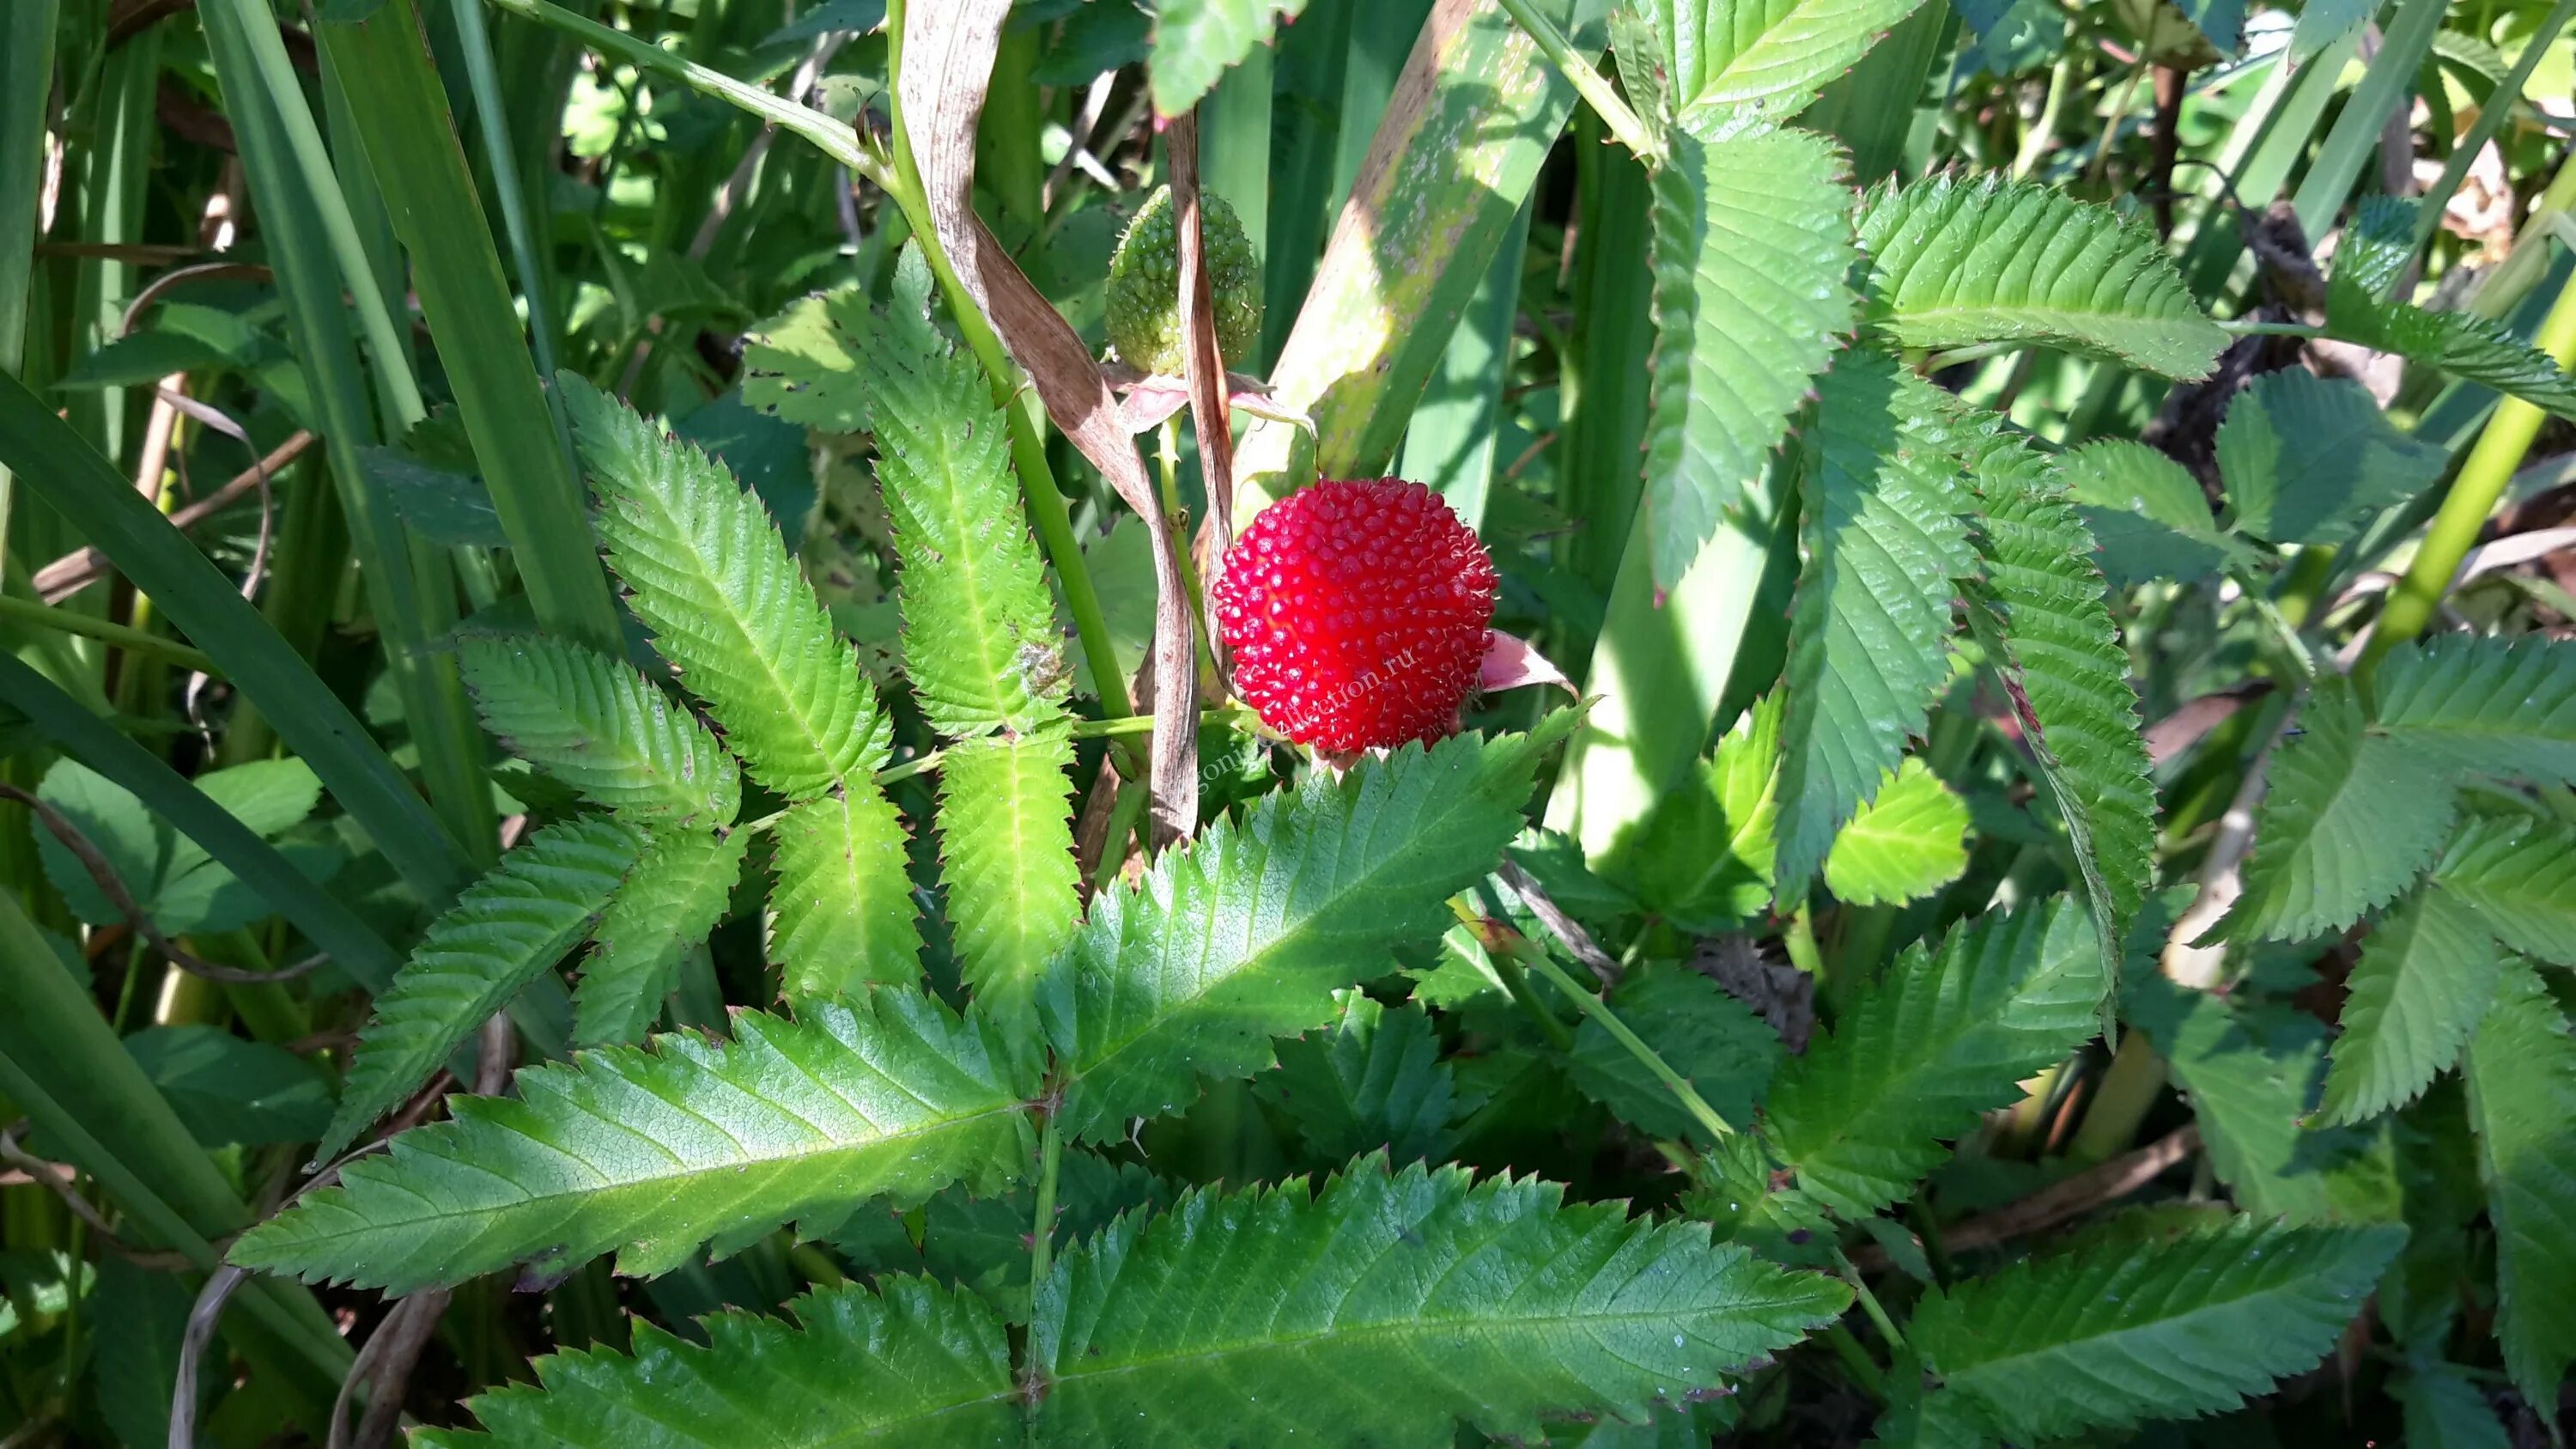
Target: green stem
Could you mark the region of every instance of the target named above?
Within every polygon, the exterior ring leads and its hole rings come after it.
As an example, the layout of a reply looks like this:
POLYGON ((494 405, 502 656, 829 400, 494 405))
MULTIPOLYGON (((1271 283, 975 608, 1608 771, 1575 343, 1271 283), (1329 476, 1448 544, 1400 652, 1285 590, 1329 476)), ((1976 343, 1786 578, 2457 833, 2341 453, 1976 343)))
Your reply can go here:
POLYGON ((1839 1323, 1827 1326, 1819 1336, 1864 1394, 1883 1404, 1887 1397, 1883 1371, 1849 1330, 1839 1323))
POLYGON ((1659 167, 1668 151, 1656 133, 1634 112, 1596 68, 1574 52, 1564 36, 1525 0, 1499 0, 1502 9, 1525 31, 1540 50, 1566 77, 1615 137, 1640 159, 1659 167))
POLYGON ((1091 881, 1091 888, 1095 894, 1108 888, 1118 877, 1124 866, 1137 824, 1147 801, 1147 791, 1141 782, 1129 780, 1120 783, 1112 803, 1102 851, 1091 881))
MULTIPOLYGON (((638 36, 609 27, 543 0, 484 0, 488 4, 574 36, 598 50, 633 65, 639 72, 662 77, 733 105, 809 142, 843 166, 891 193, 895 188, 883 158, 862 144, 854 128, 826 114, 671 53, 638 36)), ((889 6, 889 35, 900 36, 899 6, 889 6)))
MULTIPOLYGON (((1634 1032, 1598 997, 1577 983, 1540 949, 1513 933, 1519 945, 1506 948, 1532 973, 1543 977, 1570 999, 1577 1009, 1597 1023, 1670 1091, 1713 1138, 1723 1140, 1735 1131, 1697 1092, 1695 1088, 1634 1032)), ((1483 931, 1490 941, 1496 929, 1489 925, 1483 931)))
POLYGON ((1863 1277, 1838 1247, 1835 1252, 1838 1274, 1853 1289, 1858 1302, 1890 1347, 1902 1353, 1906 1348, 1906 1342, 1888 1314, 1868 1287, 1863 1277))
MULTIPOLYGON (((2498 404, 2444 499, 2420 549, 2380 615, 2355 674, 2366 683, 2380 661, 2395 646, 2413 640, 2434 617, 2463 560, 2530 447, 2547 415, 2519 398, 2507 397, 2498 404)), ((2563 369, 2576 357, 2576 285, 2568 285, 2554 301, 2534 340, 2563 369)))
POLYGON ((1063 1133, 1055 1113, 1048 1110, 1042 1131, 1039 1174, 1033 1217, 1031 1242, 1030 1321, 1035 1323, 1037 1299, 1050 1272, 1060 1170, 1064 1147, 1063 1133))
POLYGON ((46 605, 35 600, 0 594, 0 619, 35 627, 95 639, 220 678, 223 673, 215 661, 199 650, 144 630, 132 628, 104 619, 46 605))

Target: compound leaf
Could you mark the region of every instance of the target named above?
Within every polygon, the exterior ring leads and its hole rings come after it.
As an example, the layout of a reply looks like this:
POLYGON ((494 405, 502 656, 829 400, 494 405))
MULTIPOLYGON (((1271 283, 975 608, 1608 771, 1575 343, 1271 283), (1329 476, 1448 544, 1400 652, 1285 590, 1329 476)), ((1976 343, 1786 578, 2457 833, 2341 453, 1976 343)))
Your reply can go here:
POLYGON ((1286 1112, 1312 1153, 1338 1163, 1383 1147, 1397 1164, 1446 1155, 1453 1141, 1449 1126, 1457 1089, 1450 1067, 1439 1059, 1440 1040, 1428 1014, 1417 1006, 1386 1007, 1354 988, 1335 993, 1338 1017, 1322 1030, 1278 1043, 1279 1070, 1255 1078, 1257 1094, 1286 1112))

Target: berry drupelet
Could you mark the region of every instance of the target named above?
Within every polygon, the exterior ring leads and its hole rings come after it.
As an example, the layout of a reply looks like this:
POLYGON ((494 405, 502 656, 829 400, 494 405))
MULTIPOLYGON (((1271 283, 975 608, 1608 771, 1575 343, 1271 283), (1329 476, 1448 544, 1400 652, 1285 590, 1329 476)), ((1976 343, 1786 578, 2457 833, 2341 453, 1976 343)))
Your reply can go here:
POLYGON ((1220 636, 1234 656, 1234 689, 1267 723, 1299 742, 1336 753, 1438 738, 1455 731, 1460 708, 1477 683, 1496 594, 1495 567, 1475 535, 1435 493, 1419 483, 1385 479, 1318 482, 1265 509, 1232 545, 1211 599, 1220 636))

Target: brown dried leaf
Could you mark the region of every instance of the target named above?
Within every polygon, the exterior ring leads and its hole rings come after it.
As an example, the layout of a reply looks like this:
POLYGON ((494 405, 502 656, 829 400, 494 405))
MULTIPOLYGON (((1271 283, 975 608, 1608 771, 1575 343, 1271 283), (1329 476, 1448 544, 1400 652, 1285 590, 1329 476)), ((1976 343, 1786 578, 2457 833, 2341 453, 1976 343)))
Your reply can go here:
POLYGON ((1150 752, 1153 834, 1162 843, 1192 834, 1197 816, 1195 644, 1173 536, 1106 378, 1075 332, 1036 289, 973 212, 971 197, 975 133, 1010 0, 944 0, 911 6, 905 14, 900 106, 939 241, 1004 346, 1024 369, 1049 416, 1147 524, 1153 543, 1158 599, 1151 677, 1172 683, 1153 694, 1154 729, 1150 752))

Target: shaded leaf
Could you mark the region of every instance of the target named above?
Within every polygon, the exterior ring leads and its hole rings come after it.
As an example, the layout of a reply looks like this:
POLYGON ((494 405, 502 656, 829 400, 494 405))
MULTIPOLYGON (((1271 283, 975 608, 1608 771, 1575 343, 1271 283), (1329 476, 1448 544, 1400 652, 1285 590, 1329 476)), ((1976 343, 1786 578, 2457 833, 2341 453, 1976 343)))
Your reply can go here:
POLYGON ((2196 479, 2171 457, 2142 443, 2106 438, 2069 451, 2058 460, 2071 498, 2098 545, 2098 557, 2107 580, 2115 586, 2162 578, 2189 580, 2252 565, 2255 551, 2216 521, 2196 479))
POLYGON ((1938 1396, 1965 1400, 1976 1420, 2018 1442, 2052 1439, 2089 1427, 2227 1411, 2325 1356, 2405 1237, 2398 1228, 2309 1228, 2140 1214, 2114 1222, 2062 1250, 1926 1297, 1913 1320, 1908 1339, 1944 1381, 1938 1396))
MULTIPOLYGON (((1768 1024, 1706 976, 1677 964, 1651 963, 1626 972, 1607 1000, 1619 1019, 1688 1082, 1721 1118, 1731 1123, 1749 1122, 1783 1054, 1780 1039, 1768 1024)), ((1627 1122, 1654 1137, 1693 1140, 1707 1147, 1707 1133, 1665 1084, 1588 1015, 1578 1029, 1567 1066, 1577 1088, 1627 1122)))
POLYGON ((2324 1120, 2353 1123, 2409 1102, 2458 1057, 2488 1004, 2503 957, 2474 910, 2443 891, 2422 889, 2374 928, 2352 973, 2324 1088, 2324 1120))
POLYGON ((2557 965, 2576 966, 2576 829, 2523 816, 2471 818, 2452 843, 2433 873, 2435 886, 2467 903, 2482 925, 2518 951, 2557 965))
POLYGON ((433 924, 374 1005, 374 1015, 358 1037, 338 1110, 316 1153, 317 1161, 331 1158, 412 1092, 491 1016, 582 941, 642 852, 644 838, 635 828, 607 817, 571 819, 538 831, 466 890, 433 924))
POLYGON ((1614 854, 1614 869, 1632 881, 1639 905, 1686 931, 1705 935, 1728 929, 1765 911, 1771 899, 1776 847, 1774 835, 1783 695, 1776 691, 1756 703, 1723 737, 1710 759, 1697 764, 1692 778, 1659 800, 1632 839, 1614 854))
POLYGON ((2483 774, 2559 784, 2576 784, 2576 643, 2533 636, 2519 638, 2449 634, 2395 648, 2382 660, 2376 679, 2377 727, 2422 770, 2427 763, 2483 774))
POLYGON ((1335 992, 1339 1015, 1328 1027, 1278 1044, 1279 1070, 1254 1078, 1256 1093, 1284 1110, 1313 1154, 1338 1163, 1383 1147, 1396 1164, 1445 1157, 1454 1143, 1449 1127, 1457 1094, 1452 1072, 1439 1058, 1440 1041, 1428 1015, 1417 1006, 1385 1007, 1356 989, 1335 992))
POLYGON ((1830 1035, 1784 1066, 1767 1102, 1767 1138, 1796 1173, 1797 1186, 1846 1217, 1867 1215, 1906 1196, 1918 1179, 1946 1156, 1941 1142, 1971 1131, 1981 1113, 2016 1100, 2022 1080, 2053 1064, 2094 1034, 2107 977, 2083 914, 2061 897, 2051 903, 1984 915, 1954 929, 1935 951, 1910 946, 1830 1035))
POLYGON ((2435 483, 2449 466, 2446 450, 2396 429, 2363 386, 2347 379, 2327 379, 2294 367, 2263 374, 2233 399, 2216 439, 2217 459, 2237 527, 2254 536, 2283 543, 2316 544, 2341 542, 2377 511, 2408 500, 2435 483))
POLYGON ((584 965, 575 992, 575 1042, 587 1046, 630 1043, 641 1039, 650 1029, 676 982, 682 956, 706 939, 729 905, 753 832, 739 829, 725 836, 697 830, 653 838, 631 874, 608 903, 595 932, 596 948, 584 965))
POLYGON ((2505 965, 2494 999, 2470 1047, 2465 1072, 2490 1220, 2495 1230, 2499 1316, 2496 1331, 2506 1367, 2528 1403, 2554 1426, 2558 1389, 2576 1355, 2576 1047, 2561 1009, 2533 971, 2518 962, 2505 965))

